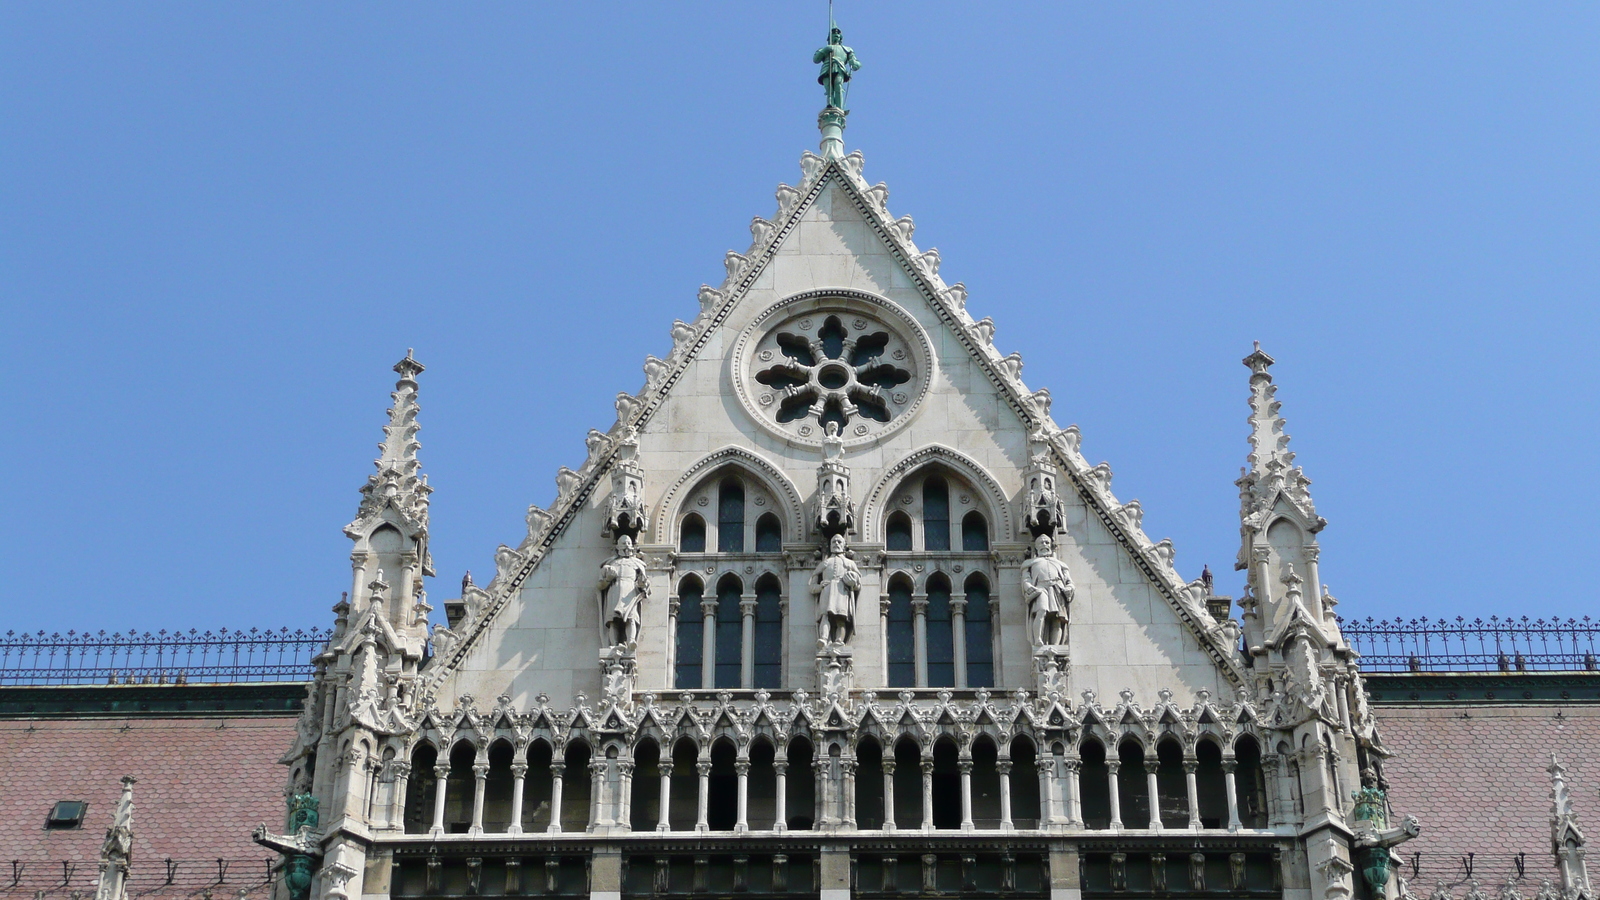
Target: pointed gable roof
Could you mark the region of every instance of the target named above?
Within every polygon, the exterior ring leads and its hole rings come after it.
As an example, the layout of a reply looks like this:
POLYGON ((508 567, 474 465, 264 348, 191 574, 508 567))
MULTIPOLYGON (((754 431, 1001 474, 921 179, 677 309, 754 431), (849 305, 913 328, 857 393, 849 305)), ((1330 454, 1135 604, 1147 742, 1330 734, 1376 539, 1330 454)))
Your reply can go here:
POLYGON ((939 275, 942 258, 937 249, 922 250, 913 242, 914 224, 909 216, 894 218, 887 207, 888 189, 882 182, 869 186, 863 177, 863 155, 858 151, 830 160, 807 151, 802 156, 800 185, 779 184, 774 218, 751 220, 752 244, 742 253, 730 250, 723 259, 727 278, 716 288, 704 284, 699 290, 700 313, 692 323, 675 322, 671 330, 674 346, 667 359, 648 358, 646 386, 635 394, 620 392, 616 399, 617 420, 606 433, 590 432, 588 458, 576 472, 563 466, 557 477, 558 496, 548 511, 530 507, 528 534, 516 550, 502 544, 496 555, 497 572, 481 615, 463 625, 462 634, 426 671, 425 696, 433 693, 481 638, 488 625, 519 590, 617 460, 620 447, 633 440, 756 283, 784 243, 825 190, 836 187, 861 216, 928 305, 996 389, 997 395, 1060 467, 1096 518, 1109 530, 1222 673, 1235 686, 1247 682, 1225 631, 1206 611, 1202 597, 1173 569, 1171 541, 1153 542, 1140 528, 1142 512, 1136 500, 1121 504, 1111 492, 1109 465, 1090 466, 1079 451, 1081 436, 1075 425, 1061 430, 1050 417, 1051 397, 1048 389, 1031 390, 1020 380, 1020 356, 1002 357, 993 344, 995 325, 990 318, 975 321, 966 309, 967 290, 962 283, 946 284, 939 275))

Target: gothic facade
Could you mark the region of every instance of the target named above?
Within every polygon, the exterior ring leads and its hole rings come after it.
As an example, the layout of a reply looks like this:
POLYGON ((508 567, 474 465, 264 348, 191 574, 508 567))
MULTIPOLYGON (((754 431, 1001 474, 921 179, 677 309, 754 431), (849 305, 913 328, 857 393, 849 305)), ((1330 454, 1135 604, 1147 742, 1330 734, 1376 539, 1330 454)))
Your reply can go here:
POLYGON ((1056 424, 1049 390, 1024 384, 1021 357, 995 348, 996 322, 970 314, 964 285, 944 280, 940 251, 918 247, 911 218, 890 213, 887 187, 866 180, 861 153, 842 154, 842 110, 823 113, 823 155, 803 154, 798 184, 778 186, 776 212, 751 220, 752 245, 725 255, 726 280, 700 289, 698 317, 671 323, 671 351, 644 359, 644 388, 617 394, 615 423, 589 433, 584 464, 559 470, 554 505, 528 508, 526 536, 497 550, 494 579, 443 602, 448 625, 429 625, 428 487, 417 457, 419 362, 403 358, 380 457, 352 524, 352 579, 287 755, 291 827, 257 840, 284 853, 284 893, 330 899, 584 893, 597 898, 735 893, 833 898, 938 893, 952 896, 1227 895, 1327 900, 1395 894, 1391 847, 1418 834, 1417 822, 1394 815, 1385 799, 1384 745, 1319 571, 1319 516, 1289 445, 1265 351, 1247 356, 1251 448, 1242 478, 1239 565, 1250 585, 1237 603, 1177 574, 1172 543, 1145 535, 1140 505, 1113 494, 1111 467, 1082 455, 1078 428, 1056 424))

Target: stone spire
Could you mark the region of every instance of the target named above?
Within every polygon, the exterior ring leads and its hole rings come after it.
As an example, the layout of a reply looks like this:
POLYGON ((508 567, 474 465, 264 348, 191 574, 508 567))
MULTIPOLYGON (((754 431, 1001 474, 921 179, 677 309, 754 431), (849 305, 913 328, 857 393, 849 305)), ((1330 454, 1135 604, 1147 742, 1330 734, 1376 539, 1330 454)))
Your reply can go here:
POLYGON ((428 499, 431 490, 422 474, 417 452, 421 446, 416 437, 420 427, 417 421, 419 409, 417 376, 424 371, 424 366, 413 358, 413 351, 408 349, 406 356, 393 367, 400 377, 392 394, 393 406, 388 410, 389 422, 384 428, 384 440, 379 444, 380 456, 375 462, 377 472, 362 489, 363 499, 361 511, 392 501, 398 510, 424 527, 427 523, 428 499))
POLYGON ((121 778, 122 790, 121 795, 113 812, 113 822, 107 833, 100 853, 98 882, 96 900, 123 900, 126 896, 126 883, 132 859, 133 821, 133 809, 132 788, 136 781, 131 775, 121 778))
POLYGON ((1237 484, 1241 503, 1241 550, 1235 566, 1250 573, 1247 591, 1241 602, 1246 635, 1253 647, 1276 643, 1291 620, 1298 617, 1336 643, 1337 628, 1333 617, 1322 606, 1323 591, 1318 563, 1320 549, 1314 536, 1327 524, 1316 513, 1309 490, 1310 480, 1295 463, 1270 370, 1275 361, 1256 342, 1252 353, 1241 361, 1250 369, 1250 452, 1237 484), (1298 589, 1290 596, 1290 583, 1298 589))
POLYGON ((1578 826, 1564 768, 1552 752, 1550 765, 1547 769, 1551 782, 1551 826, 1552 850, 1559 868, 1563 895, 1569 898, 1594 896, 1586 868, 1585 837, 1578 826))

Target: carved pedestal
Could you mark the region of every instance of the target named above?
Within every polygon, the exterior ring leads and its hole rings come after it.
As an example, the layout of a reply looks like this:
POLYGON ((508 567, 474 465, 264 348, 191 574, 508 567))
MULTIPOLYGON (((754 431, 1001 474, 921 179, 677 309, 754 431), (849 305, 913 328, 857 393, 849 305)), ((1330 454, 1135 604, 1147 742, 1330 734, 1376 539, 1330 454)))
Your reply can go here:
POLYGON ((1048 698, 1054 695, 1061 697, 1068 697, 1068 678, 1070 670, 1070 658, 1067 647, 1063 645, 1046 645, 1035 649, 1033 659, 1039 696, 1048 698))
POLYGON ((627 645, 616 645, 612 647, 601 648, 599 652, 599 663, 602 674, 602 691, 605 699, 616 705, 626 707, 630 705, 636 679, 637 667, 635 647, 627 645))
POLYGON ((851 649, 841 644, 829 644, 819 648, 816 663, 819 693, 824 696, 832 695, 845 696, 853 689, 853 657, 851 649))

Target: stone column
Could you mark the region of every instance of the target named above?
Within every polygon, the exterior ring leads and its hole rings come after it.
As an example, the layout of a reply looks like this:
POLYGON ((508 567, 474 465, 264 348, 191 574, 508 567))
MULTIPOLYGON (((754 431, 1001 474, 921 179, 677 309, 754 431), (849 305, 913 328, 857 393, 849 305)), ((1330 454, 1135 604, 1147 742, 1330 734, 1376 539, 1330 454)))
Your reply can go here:
POLYGON ((469 834, 478 835, 483 834, 483 812, 486 789, 486 780, 490 765, 486 761, 473 763, 474 781, 474 797, 469 834))
POLYGON ((786 817, 786 774, 788 766, 786 759, 777 759, 774 764, 776 786, 775 807, 775 818, 773 828, 775 832, 787 832, 786 817))
POLYGON ((858 768, 858 762, 853 758, 842 758, 840 763, 841 817, 844 827, 854 830, 857 826, 856 809, 856 775, 858 768))
POLYGON ((1084 823, 1082 813, 1080 787, 1080 778, 1081 760, 1077 759, 1065 759, 1064 764, 1066 771, 1066 783, 1068 824, 1073 827, 1082 827, 1084 823))
POLYGON ((656 828, 658 832, 670 832, 671 776, 674 767, 671 761, 662 761, 658 764, 659 776, 659 808, 658 823, 656 828))
POLYGON ((1262 754, 1261 761, 1264 777, 1268 792, 1267 802, 1268 810, 1269 828, 1274 828, 1287 823, 1287 816, 1284 811, 1285 794, 1281 770, 1281 757, 1275 753, 1262 754))
POLYGON ((353 571, 353 584, 349 599, 353 606, 359 604, 359 598, 367 596, 367 586, 373 579, 369 576, 368 563, 373 555, 363 551, 356 551, 351 554, 351 559, 353 571))
MULTIPOLYGON (((519 761, 512 764, 511 769, 513 776, 513 790, 510 823, 506 833, 515 835, 524 833, 521 824, 524 804, 525 784, 525 777, 529 766, 524 762, 519 761)), ((521 759, 523 750, 518 751, 517 759, 521 759)))
POLYGON ((404 813, 409 785, 409 777, 411 770, 411 763, 397 759, 392 764, 392 791, 387 820, 388 827, 404 830, 404 813))
POLYGON ((703 617, 702 654, 702 689, 712 690, 715 686, 716 640, 716 605, 714 595, 709 603, 704 596, 701 603, 703 617))
POLYGON ((1010 778, 1013 763, 1009 760, 998 760, 996 768, 999 775, 1001 814, 1000 828, 1004 831, 1014 831, 1010 778))
POLYGON ((915 682, 917 688, 926 688, 928 684, 927 659, 927 611, 929 602, 925 594, 914 594, 911 603, 914 624, 915 682))
POLYGON ((954 678, 957 690, 967 688, 967 656, 965 624, 967 601, 963 598, 952 597, 950 604, 952 614, 954 678))
MULTIPOLYGON (((741 834, 749 831, 747 815, 748 805, 748 776, 750 769, 750 762, 746 759, 740 759, 735 761, 735 769, 737 777, 737 815, 734 832, 741 834)), ((750 617, 746 615, 745 620, 747 629, 749 627, 750 617)))
POLYGON ((1108 760, 1107 764, 1110 807, 1110 829, 1120 829, 1124 826, 1121 820, 1120 795, 1118 780, 1118 775, 1120 767, 1120 761, 1108 760))
POLYGON ((1328 610, 1323 608, 1319 568, 1320 547, 1316 542, 1302 548, 1302 552, 1306 563, 1305 586, 1310 600, 1308 607, 1316 617, 1319 627, 1324 625, 1328 610))
POLYGON ((552 777, 551 808, 551 820, 547 830, 549 834, 561 833, 561 813, 565 763, 553 762, 550 767, 552 777))
POLYGON ((442 835, 444 831, 444 820, 446 797, 448 786, 448 777, 450 773, 450 766, 446 763, 435 766, 436 786, 433 821, 430 832, 435 835, 442 835))
POLYGON ((884 810, 884 818, 883 831, 892 832, 896 829, 894 803, 894 775, 896 764, 892 758, 884 758, 881 763, 883 782, 884 810))
POLYGON ((696 762, 696 769, 698 776, 697 820, 696 828, 697 832, 704 833, 709 830, 708 817, 708 798, 709 776, 712 766, 708 760, 696 762))
POLYGON ((1200 830, 1201 822, 1198 805, 1197 783, 1196 776, 1198 765, 1197 761, 1186 759, 1183 763, 1186 779, 1186 784, 1189 814, 1189 827, 1194 830, 1200 830))
POLYGON ((1228 831, 1237 831, 1241 826, 1237 796, 1236 777, 1237 761, 1233 759, 1227 759, 1222 762, 1225 780, 1225 790, 1228 807, 1228 831))
POLYGON ((973 765, 972 759, 959 759, 957 764, 960 775, 962 817, 961 822, 961 830, 966 831, 971 831, 975 828, 972 816, 971 785, 971 776, 973 765))
POLYGON ((752 593, 741 598, 740 604, 742 629, 741 636, 741 688, 752 689, 753 683, 754 649, 753 644, 756 598, 752 593))
POLYGON ((922 776, 922 810, 923 816, 922 827, 924 831, 934 831, 932 791, 932 776, 934 769, 934 761, 930 758, 923 758, 920 765, 922 776))
POLYGON ((615 824, 624 830, 631 831, 632 823, 631 809, 632 801, 632 784, 636 763, 631 759, 622 759, 617 762, 617 767, 619 774, 618 794, 616 798, 616 803, 618 810, 615 824))
POLYGON ((1161 827, 1157 773, 1159 761, 1146 759, 1144 766, 1147 776, 1147 790, 1149 798, 1150 814, 1149 829, 1153 831, 1159 831, 1161 827))
POLYGON ((1041 829, 1049 827, 1056 819, 1053 794, 1055 756, 1045 748, 1036 759, 1036 769, 1040 802, 1040 820, 1039 825, 1041 829))

